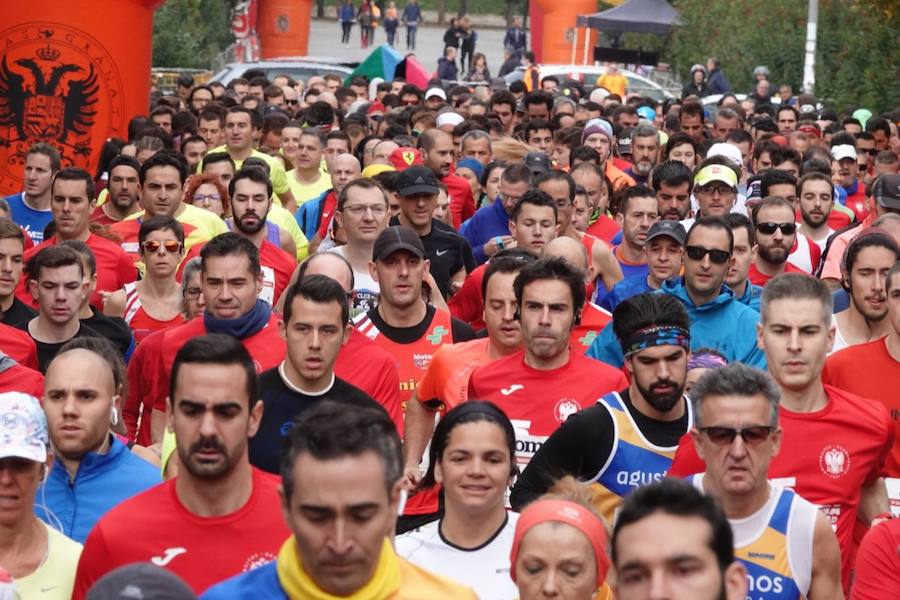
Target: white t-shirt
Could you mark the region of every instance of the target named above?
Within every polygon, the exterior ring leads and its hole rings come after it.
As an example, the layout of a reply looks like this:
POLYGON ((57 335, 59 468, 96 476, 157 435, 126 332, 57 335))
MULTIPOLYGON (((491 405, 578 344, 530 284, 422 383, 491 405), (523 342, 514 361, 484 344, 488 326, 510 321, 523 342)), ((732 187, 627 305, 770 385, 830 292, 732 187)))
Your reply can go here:
MULTIPOLYGON (((353 269, 355 294, 350 318, 354 318, 358 315, 367 312, 376 306, 380 289, 379 284, 373 279, 368 271, 363 272, 353 269)), ((345 250, 345 246, 337 246, 327 250, 346 258, 345 250)))
POLYGON ((510 555, 518 514, 509 511, 506 523, 483 546, 472 549, 464 549, 454 546, 445 540, 440 531, 440 520, 430 523, 396 538, 395 545, 398 555, 418 566, 471 587, 480 598, 487 600, 513 600, 519 597, 518 589, 510 577, 510 555))

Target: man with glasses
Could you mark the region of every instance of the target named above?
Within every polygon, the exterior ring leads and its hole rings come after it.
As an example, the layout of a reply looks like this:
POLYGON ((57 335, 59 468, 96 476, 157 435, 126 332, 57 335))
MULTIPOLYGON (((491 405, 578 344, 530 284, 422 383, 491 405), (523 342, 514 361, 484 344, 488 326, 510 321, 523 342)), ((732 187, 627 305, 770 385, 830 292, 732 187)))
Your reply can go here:
POLYGON ((691 406, 683 394, 690 351, 689 317, 683 305, 671 296, 656 294, 642 294, 623 301, 615 311, 613 325, 630 379, 630 385, 608 393, 591 406, 572 415, 541 445, 516 483, 510 499, 514 508, 519 510, 542 494, 561 476, 567 474, 591 484, 595 505, 602 515, 611 520, 623 498, 639 486, 662 479, 675 453, 679 440, 693 425, 691 406))
MULTIPOLYGON (((892 442, 893 426, 884 405, 824 384, 821 376, 827 353, 834 339, 831 292, 820 280, 800 274, 785 274, 773 279, 764 290, 757 338, 768 359, 768 371, 780 389, 781 405, 779 412, 782 427, 781 450, 771 461, 767 476, 818 506, 836 531, 841 552, 842 582, 846 594, 852 568, 854 528, 857 520, 872 526, 889 517, 887 495, 881 473, 892 442)), ((704 471, 703 463, 689 438, 683 438, 669 472, 670 476, 682 477, 704 471)))
POLYGON ((686 230, 690 230, 697 218, 702 217, 723 217, 731 212, 737 198, 738 174, 732 167, 718 162, 710 162, 719 160, 715 158, 704 161, 694 177, 694 195, 699 206, 698 211, 694 218, 688 218, 681 221, 686 230))
POLYGON ((708 372, 692 387, 691 396, 694 405, 695 425, 690 434, 697 452, 706 463, 705 473, 693 475, 693 484, 701 491, 717 499, 725 511, 734 534, 735 554, 747 569, 751 596, 791 598, 839 598, 840 550, 834 533, 825 515, 794 491, 768 480, 769 465, 781 448, 783 431, 779 425, 779 407, 781 391, 765 373, 737 362, 708 372))
MULTIPOLYGON (((737 299, 733 291, 724 284, 733 260, 733 234, 728 224, 722 219, 715 217, 701 217, 687 234, 684 262, 684 276, 664 282, 659 293, 672 295, 684 304, 691 318, 691 334, 692 348, 711 347, 722 353, 729 362, 738 361, 761 368, 765 368, 765 356, 753 339, 759 316, 757 312, 737 299)), ((606 326, 587 352, 588 356, 618 367, 625 362, 611 326, 606 326)))
POLYGON ((524 164, 515 163, 504 169, 501 176, 498 200, 479 209, 463 226, 460 231, 471 246, 475 260, 479 264, 483 263, 500 250, 513 246, 513 240, 509 231, 509 214, 522 195, 532 187, 532 173, 524 164))
POLYGON ((376 304, 380 289, 378 283, 372 276, 369 270, 369 264, 372 260, 375 241, 383 230, 387 228, 389 219, 389 206, 387 194, 373 179, 362 178, 350 182, 339 195, 335 220, 345 233, 347 241, 345 245, 335 247, 332 252, 345 258, 352 265, 354 282, 354 295, 351 313, 353 318, 372 309, 376 304))
POLYGON ((796 213, 786 200, 777 196, 768 196, 755 205, 752 212, 756 241, 756 258, 749 271, 749 280, 753 285, 763 286, 774 277, 784 273, 807 273, 787 260, 795 243, 797 226, 794 220, 796 213))

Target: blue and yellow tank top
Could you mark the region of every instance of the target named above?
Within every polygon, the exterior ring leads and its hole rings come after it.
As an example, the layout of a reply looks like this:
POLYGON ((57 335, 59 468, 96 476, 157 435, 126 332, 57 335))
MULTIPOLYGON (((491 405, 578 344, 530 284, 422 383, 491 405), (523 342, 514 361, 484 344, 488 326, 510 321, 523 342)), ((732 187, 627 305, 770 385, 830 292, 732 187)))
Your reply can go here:
MULTIPOLYGON (((660 481, 665 477, 671 465, 678 446, 662 447, 652 444, 639 429, 618 393, 613 392, 601 398, 598 402, 606 407, 611 415, 615 429, 613 447, 606 464, 600 469, 599 473, 588 481, 592 485, 593 505, 608 522, 612 522, 616 511, 623 499, 640 486, 660 481)), ((688 412, 688 431, 694 425, 691 404, 683 398, 688 412)))

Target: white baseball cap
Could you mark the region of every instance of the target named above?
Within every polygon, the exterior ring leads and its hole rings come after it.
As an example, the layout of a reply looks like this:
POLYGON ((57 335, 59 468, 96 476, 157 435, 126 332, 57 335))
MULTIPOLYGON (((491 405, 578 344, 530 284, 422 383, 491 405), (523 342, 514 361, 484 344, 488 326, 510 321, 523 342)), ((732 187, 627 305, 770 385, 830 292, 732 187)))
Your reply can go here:
POLYGON ((854 146, 847 144, 841 144, 831 148, 831 155, 834 160, 839 161, 846 159, 850 159, 857 160, 857 154, 854 146))
POLYGON ((431 97, 436 96, 440 97, 441 99, 446 100, 447 98, 446 94, 443 89, 435 87, 428 89, 425 95, 426 100, 431 97))
POLYGON ((729 160, 735 167, 739 169, 743 166, 743 162, 740 150, 732 144, 719 142, 712 145, 707 152, 707 158, 715 156, 721 156, 729 160))

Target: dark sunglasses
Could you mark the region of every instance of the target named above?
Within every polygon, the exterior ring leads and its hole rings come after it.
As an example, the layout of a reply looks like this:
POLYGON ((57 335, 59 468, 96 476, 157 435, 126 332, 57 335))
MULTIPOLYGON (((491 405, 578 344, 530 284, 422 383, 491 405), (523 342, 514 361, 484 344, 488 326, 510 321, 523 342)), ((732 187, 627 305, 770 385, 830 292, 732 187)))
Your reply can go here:
POLYGON ((709 249, 699 246, 686 246, 686 253, 689 258, 694 261, 702 261, 704 257, 708 254, 712 263, 717 264, 724 264, 730 259, 731 255, 729 252, 717 249, 709 249))
POLYGON ((880 151, 874 148, 870 148, 868 149, 857 149, 857 153, 866 153, 873 156, 877 155, 880 151))
POLYGON ((142 245, 144 252, 151 253, 157 253, 161 247, 164 247, 167 252, 172 253, 176 253, 180 251, 181 247, 181 243, 174 240, 167 240, 163 242, 157 241, 145 241, 142 245))
POLYGON ((783 235, 791 235, 795 233, 797 226, 795 223, 784 223, 765 222, 756 224, 756 229, 761 233, 765 235, 771 235, 775 233, 776 229, 779 229, 783 235))
POLYGON ((756 445, 766 440, 776 428, 772 426, 751 426, 744 428, 738 429, 727 427, 708 427, 700 428, 699 431, 708 437, 710 441, 717 445, 723 446, 732 444, 737 436, 740 436, 744 443, 750 445, 756 445))

